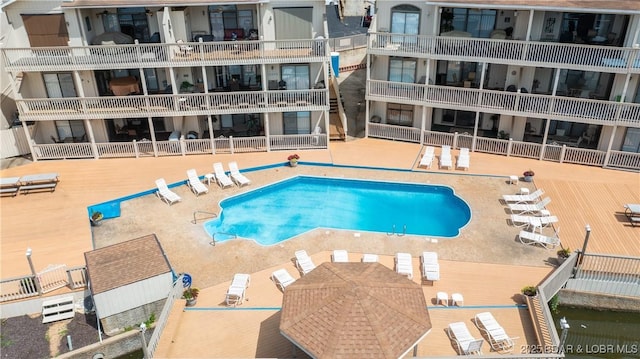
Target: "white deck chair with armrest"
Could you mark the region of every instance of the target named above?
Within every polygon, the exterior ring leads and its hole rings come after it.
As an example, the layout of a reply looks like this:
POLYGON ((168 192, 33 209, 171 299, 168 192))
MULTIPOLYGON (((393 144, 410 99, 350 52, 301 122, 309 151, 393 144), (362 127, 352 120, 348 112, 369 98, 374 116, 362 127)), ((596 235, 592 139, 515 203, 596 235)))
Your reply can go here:
POLYGON ((239 274, 235 274, 233 279, 226 294, 225 301, 228 306, 236 306, 243 303, 245 299, 245 294, 250 282, 250 275, 238 273, 239 274))
POLYGON ((468 170, 470 165, 470 160, 469 149, 467 148, 460 148, 460 151, 456 165, 457 168, 462 168, 460 169, 468 170))
POLYGON ((170 205, 176 202, 181 201, 181 197, 176 194, 176 193, 171 191, 168 187, 164 178, 160 178, 155 181, 157 189, 155 193, 161 200, 170 205))
POLYGON ((431 168, 432 163, 434 157, 435 147, 431 146, 427 146, 425 150, 425 152, 422 157, 419 164, 419 167, 422 167, 431 168))
POLYGON ((304 275, 315 269, 316 266, 311 259, 305 250, 299 250, 295 252, 296 266, 303 276, 304 275))
POLYGON ((533 202, 537 201, 544 193, 543 189, 540 188, 535 191, 529 194, 521 195, 518 194, 514 195, 503 195, 503 197, 504 201, 508 203, 509 202, 522 203, 533 202))
POLYGON ((408 277, 408 279, 413 279, 413 269, 412 258, 411 254, 407 253, 396 253, 395 260, 395 268, 397 273, 404 275, 408 277))
POLYGON ((543 227, 546 227, 550 225, 559 221, 556 216, 531 216, 512 214, 511 219, 512 224, 517 227, 529 227, 533 229, 537 229, 541 231, 543 227))
POLYGON ((440 160, 439 166, 440 168, 447 167, 448 169, 452 169, 451 147, 447 145, 443 145, 441 149, 440 160))
POLYGON ((334 250, 332 254, 332 262, 349 262, 348 253, 346 250, 334 250))
POLYGON ((271 277, 274 283, 284 292, 285 288, 291 284, 295 282, 295 280, 286 269, 282 268, 284 269, 280 269, 273 272, 271 277))
POLYGON ((483 312, 477 314, 474 319, 475 324, 489 342, 491 346, 495 351, 504 352, 512 351, 514 346, 513 338, 509 337, 501 325, 498 323, 490 312, 483 312))
POLYGON ((206 193, 208 193, 208 188, 203 184, 199 178, 195 169, 188 169, 187 172, 188 179, 187 184, 188 186, 194 194, 198 195, 206 193))
POLYGON ((233 182, 226 174, 223 168, 223 166, 221 162, 217 162, 213 165, 215 177, 217 182, 221 188, 231 187, 234 183, 233 182))
POLYGON ((544 209, 552 201, 548 196, 541 201, 533 204, 519 203, 513 204, 509 204, 509 209, 510 207, 511 212, 521 212, 521 214, 532 213, 538 213, 544 209))
POLYGON ((431 281, 435 281, 440 279, 440 269, 438 260, 438 256, 436 252, 423 252, 421 256, 421 264, 422 276, 423 280, 431 281))
POLYGON ((477 354, 482 355, 482 350, 481 350, 484 340, 482 339, 477 339, 472 336, 469 330, 464 322, 450 323, 447 329, 447 333, 450 339, 455 343, 456 349, 459 355, 464 355, 477 354))
POLYGON ((239 168, 237 162, 233 161, 234 162, 229 162, 230 175, 232 180, 239 186, 242 187, 242 186, 250 184, 251 182, 247 177, 240 173, 239 168))
POLYGON ((540 234, 522 230, 519 235, 519 240, 524 244, 534 245, 539 244, 545 248, 550 249, 554 248, 560 244, 559 233, 558 235, 559 228, 553 237, 540 234))

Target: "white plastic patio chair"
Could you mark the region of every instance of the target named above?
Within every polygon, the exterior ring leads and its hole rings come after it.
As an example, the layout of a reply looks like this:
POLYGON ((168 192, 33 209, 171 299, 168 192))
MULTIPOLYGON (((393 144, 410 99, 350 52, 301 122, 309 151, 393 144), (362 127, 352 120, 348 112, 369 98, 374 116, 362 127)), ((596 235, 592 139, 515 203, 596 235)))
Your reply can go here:
POLYGON ((192 192, 198 196, 202 194, 208 193, 208 188, 203 184, 199 178, 195 169, 191 169, 187 170, 187 177, 188 175, 187 185, 191 190, 192 192))
POLYGON ((170 205, 174 204, 173 203, 181 201, 181 197, 174 192, 169 189, 164 178, 160 178, 155 181, 157 189, 155 193, 161 200, 170 205))
POLYGON ((284 292, 285 288, 291 284, 295 282, 295 280, 286 269, 282 268, 284 269, 280 269, 273 272, 271 277, 275 284, 284 292))
POLYGON ((221 188, 225 188, 233 186, 234 183, 229 176, 227 176, 223 168, 223 166, 221 162, 217 162, 213 164, 213 165, 215 177, 217 182, 221 188))
POLYGON ((299 250, 295 252, 296 266, 303 276, 304 275, 315 269, 316 266, 311 259, 305 250, 299 250))
POLYGON ((240 173, 237 162, 233 161, 229 162, 230 176, 233 181, 240 187, 250 184, 251 182, 247 177, 240 173))

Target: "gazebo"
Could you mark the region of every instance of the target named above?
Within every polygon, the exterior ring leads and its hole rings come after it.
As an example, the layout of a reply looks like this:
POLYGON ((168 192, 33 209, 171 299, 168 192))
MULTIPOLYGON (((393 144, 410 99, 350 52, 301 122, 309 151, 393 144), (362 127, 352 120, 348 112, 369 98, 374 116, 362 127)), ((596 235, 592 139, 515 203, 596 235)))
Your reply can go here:
POLYGON ((427 335, 432 327, 424 294, 420 285, 378 263, 334 263, 326 262, 285 288, 281 315, 280 328, 281 334, 313 358, 399 358, 405 355, 427 335))

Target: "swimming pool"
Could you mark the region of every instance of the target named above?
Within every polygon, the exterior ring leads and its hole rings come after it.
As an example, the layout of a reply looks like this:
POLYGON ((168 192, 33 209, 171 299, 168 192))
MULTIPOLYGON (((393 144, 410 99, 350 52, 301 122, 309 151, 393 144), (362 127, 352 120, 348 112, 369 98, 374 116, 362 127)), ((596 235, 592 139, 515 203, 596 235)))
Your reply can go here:
POLYGON ((204 223, 204 228, 210 236, 214 235, 217 243, 231 238, 230 234, 252 239, 263 245, 271 245, 316 228, 324 228, 393 233, 446 237, 455 237, 470 220, 471 212, 466 202, 455 194, 452 188, 445 186, 320 177, 298 176, 220 201, 222 211, 219 218, 204 223))

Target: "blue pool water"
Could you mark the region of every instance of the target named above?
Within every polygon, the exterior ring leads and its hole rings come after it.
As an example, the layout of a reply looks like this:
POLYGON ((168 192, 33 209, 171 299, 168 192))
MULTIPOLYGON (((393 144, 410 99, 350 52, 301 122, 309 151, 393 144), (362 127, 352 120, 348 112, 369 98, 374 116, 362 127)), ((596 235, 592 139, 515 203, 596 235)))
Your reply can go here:
POLYGON ((351 230, 392 233, 394 224, 397 232, 401 232, 406 225, 406 234, 445 237, 455 237, 471 218, 470 208, 463 199, 455 195, 452 188, 443 186, 319 177, 299 176, 220 201, 222 211, 219 218, 204 223, 205 230, 219 242, 230 238, 229 234, 252 239, 263 245, 275 244, 318 227, 351 230))

